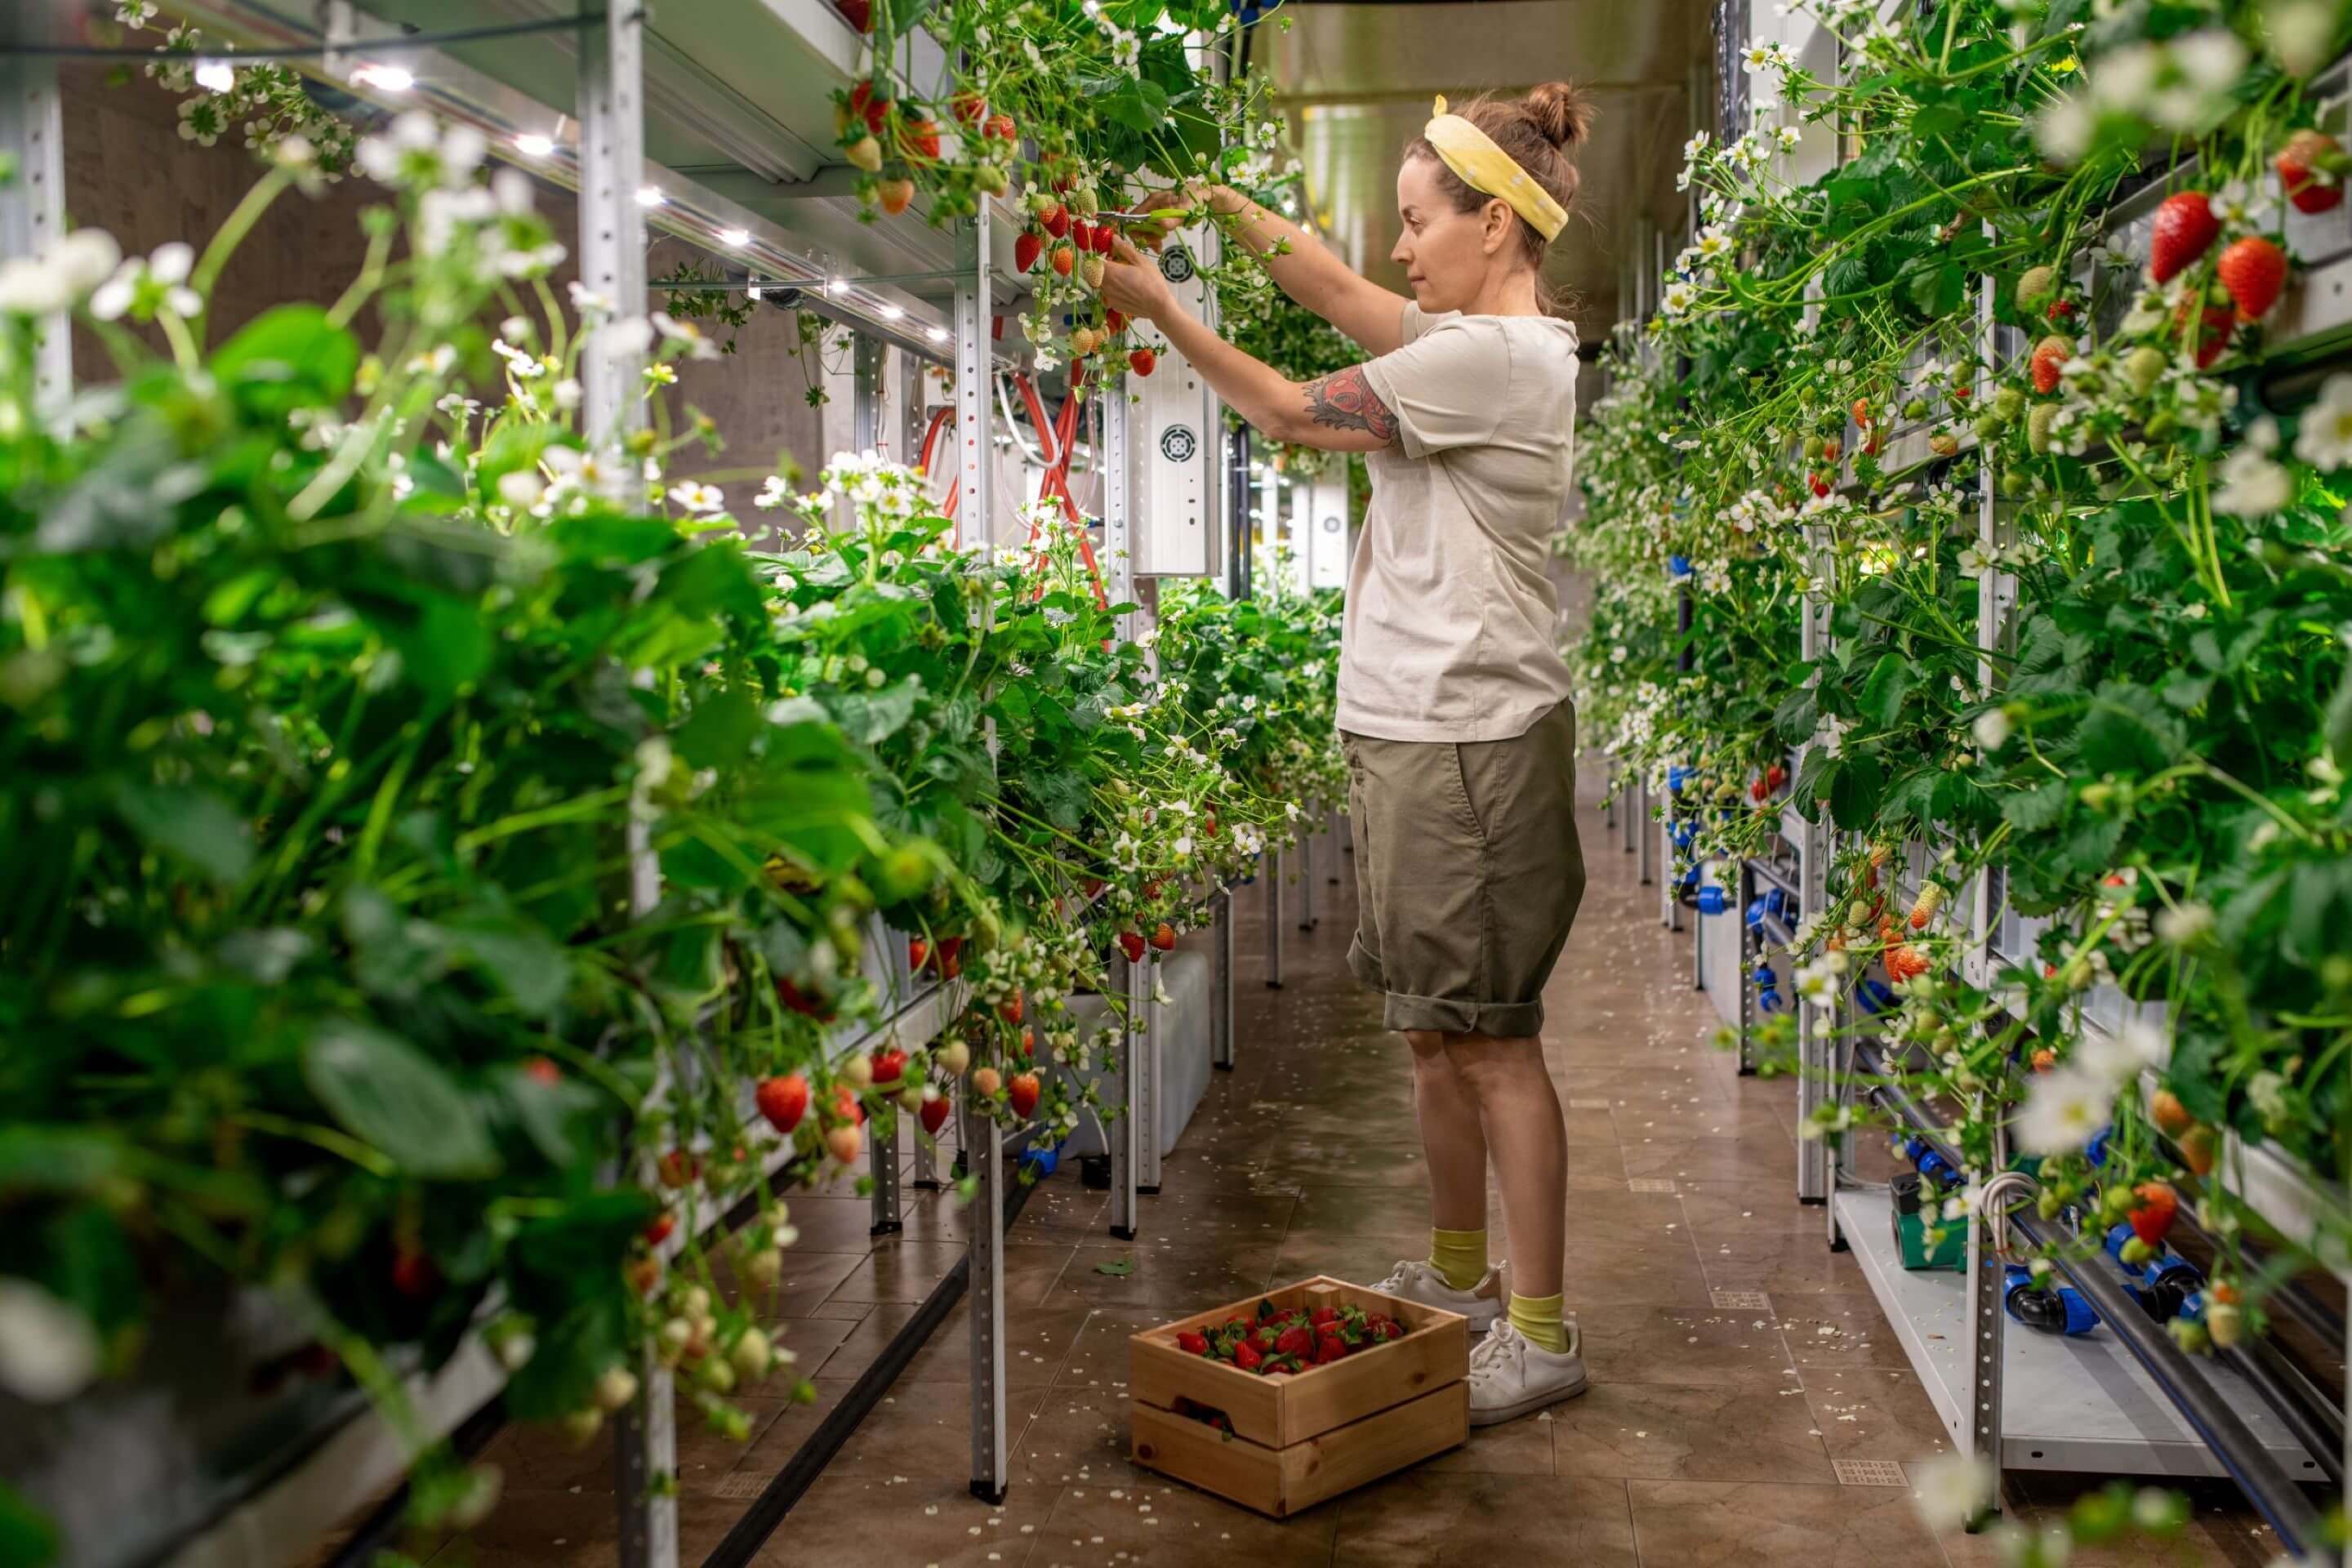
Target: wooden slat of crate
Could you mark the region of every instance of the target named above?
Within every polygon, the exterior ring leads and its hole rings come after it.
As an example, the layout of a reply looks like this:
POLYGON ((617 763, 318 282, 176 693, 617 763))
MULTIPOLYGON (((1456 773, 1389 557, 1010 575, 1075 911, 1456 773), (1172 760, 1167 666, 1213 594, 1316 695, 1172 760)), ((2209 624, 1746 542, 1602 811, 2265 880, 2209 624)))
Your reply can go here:
POLYGON ((1456 1382, 1284 1448, 1271 1447, 1223 1433, 1205 1424, 1138 1403, 1132 1408, 1133 1456, 1139 1464, 1275 1518, 1286 1517, 1465 1442, 1469 1432, 1467 1384, 1456 1382))
POLYGON ((1182 1352, 1174 1343, 1180 1332, 1201 1330, 1235 1316, 1254 1317, 1258 1297, 1226 1305, 1136 1334, 1131 1341, 1130 1393, 1137 1405, 1173 1410, 1181 1398, 1225 1413, 1236 1436, 1277 1449, 1291 1446, 1467 1377, 1467 1327, 1461 1316, 1320 1276, 1267 1294, 1276 1308, 1351 1305, 1386 1313, 1409 1326, 1406 1336, 1327 1365, 1274 1380, 1182 1352))

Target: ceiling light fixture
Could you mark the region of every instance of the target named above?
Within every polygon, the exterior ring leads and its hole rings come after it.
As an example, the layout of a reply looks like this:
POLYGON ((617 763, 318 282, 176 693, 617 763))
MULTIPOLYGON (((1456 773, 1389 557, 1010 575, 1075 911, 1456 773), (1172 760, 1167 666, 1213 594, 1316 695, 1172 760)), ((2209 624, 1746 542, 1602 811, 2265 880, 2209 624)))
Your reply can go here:
POLYGON ((415 86, 415 79, 410 71, 400 66, 363 63, 353 68, 351 80, 356 85, 372 87, 389 93, 407 92, 415 86))
POLYGON ((656 185, 640 186, 636 193, 636 200, 639 205, 649 208, 664 205, 667 200, 664 194, 656 185))
POLYGON ((523 133, 515 137, 515 146, 523 154, 532 157, 546 157, 552 153, 556 145, 552 138, 539 133, 523 133))
POLYGON ((904 318, 905 312, 903 309, 894 304, 884 302, 877 305, 877 312, 883 320, 895 321, 904 318))
POLYGON ((717 237, 721 243, 731 247, 742 247, 751 244, 752 236, 746 228, 731 227, 719 230, 717 237))
POLYGON ((216 94, 224 94, 234 90, 236 82, 234 68, 226 61, 216 59, 205 59, 196 62, 193 75, 196 85, 216 94))

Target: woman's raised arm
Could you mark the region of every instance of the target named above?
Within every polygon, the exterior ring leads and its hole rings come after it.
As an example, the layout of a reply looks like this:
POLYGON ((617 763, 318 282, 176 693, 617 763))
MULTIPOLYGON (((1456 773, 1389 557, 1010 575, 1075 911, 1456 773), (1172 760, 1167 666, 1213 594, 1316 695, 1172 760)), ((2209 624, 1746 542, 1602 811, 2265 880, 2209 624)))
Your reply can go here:
POLYGON ((1268 272, 1292 300, 1324 319, 1373 355, 1386 353, 1401 346, 1404 298, 1377 286, 1351 270, 1316 237, 1227 186, 1211 186, 1208 195, 1213 211, 1240 216, 1234 230, 1244 244, 1264 258, 1268 272))

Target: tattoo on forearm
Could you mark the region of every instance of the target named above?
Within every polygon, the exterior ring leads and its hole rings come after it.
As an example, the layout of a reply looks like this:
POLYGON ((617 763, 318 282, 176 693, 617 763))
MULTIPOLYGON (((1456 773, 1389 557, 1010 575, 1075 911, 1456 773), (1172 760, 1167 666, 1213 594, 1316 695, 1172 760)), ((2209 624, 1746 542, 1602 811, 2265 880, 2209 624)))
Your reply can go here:
POLYGON ((1365 431, 1385 444, 1394 444, 1398 428, 1395 416, 1372 390, 1365 378, 1360 366, 1345 369, 1307 384, 1304 390, 1310 419, 1318 426, 1365 431))

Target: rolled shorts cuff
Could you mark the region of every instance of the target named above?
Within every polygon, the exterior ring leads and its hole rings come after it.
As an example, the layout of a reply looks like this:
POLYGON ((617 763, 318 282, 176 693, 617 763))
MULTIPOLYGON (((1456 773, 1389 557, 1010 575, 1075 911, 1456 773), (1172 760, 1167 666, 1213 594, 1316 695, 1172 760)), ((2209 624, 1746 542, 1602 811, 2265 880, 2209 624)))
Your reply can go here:
POLYGON ((1388 990, 1384 998, 1384 1026, 1391 1031, 1421 1031, 1481 1035, 1496 1039, 1530 1038, 1540 1034, 1545 1014, 1540 1002, 1495 1004, 1439 997, 1421 997, 1388 990))

